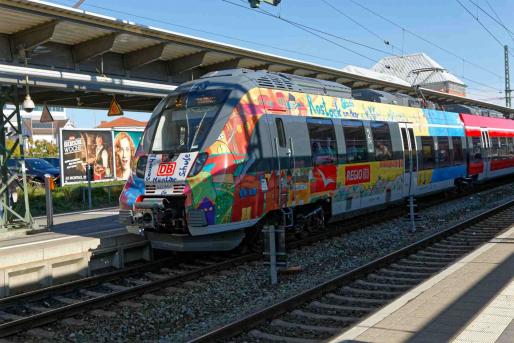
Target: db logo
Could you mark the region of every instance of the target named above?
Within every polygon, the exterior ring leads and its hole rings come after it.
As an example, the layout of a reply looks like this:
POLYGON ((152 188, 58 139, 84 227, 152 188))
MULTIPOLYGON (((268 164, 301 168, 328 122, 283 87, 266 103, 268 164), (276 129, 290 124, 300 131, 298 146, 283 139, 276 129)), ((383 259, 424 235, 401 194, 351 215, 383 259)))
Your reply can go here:
POLYGON ((176 163, 174 162, 170 162, 168 163, 160 163, 158 168, 157 175, 158 176, 170 176, 174 174, 176 163))

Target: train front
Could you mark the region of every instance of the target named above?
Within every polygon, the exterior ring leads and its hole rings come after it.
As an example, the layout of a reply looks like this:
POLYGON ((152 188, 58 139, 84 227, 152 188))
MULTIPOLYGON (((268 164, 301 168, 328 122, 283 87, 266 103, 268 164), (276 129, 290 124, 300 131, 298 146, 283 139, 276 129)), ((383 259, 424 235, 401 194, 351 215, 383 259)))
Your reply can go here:
POLYGON ((120 198, 120 222, 126 225, 129 232, 145 236, 151 243, 153 248, 178 251, 198 251, 229 250, 238 245, 242 238, 241 233, 230 233, 218 235, 213 239, 207 238, 209 214, 193 205, 193 182, 200 183, 209 181, 201 179, 203 174, 210 176, 210 173, 200 173, 209 158, 207 147, 217 139, 232 108, 228 103, 229 96, 235 91, 227 89, 207 87, 201 81, 188 86, 181 86, 157 106, 148 123, 136 153, 136 163, 132 174, 125 186, 120 198))

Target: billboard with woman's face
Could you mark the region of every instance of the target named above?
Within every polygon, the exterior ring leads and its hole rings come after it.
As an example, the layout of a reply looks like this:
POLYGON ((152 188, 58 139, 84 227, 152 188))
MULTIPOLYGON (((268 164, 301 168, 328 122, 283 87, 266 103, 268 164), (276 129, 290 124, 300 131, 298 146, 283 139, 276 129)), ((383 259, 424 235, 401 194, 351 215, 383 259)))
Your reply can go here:
POLYGON ((60 155, 61 160, 62 184, 78 183, 87 181, 86 168, 87 164, 93 164, 94 181, 109 181, 114 180, 113 159, 113 137, 111 131, 98 129, 93 130, 71 129, 61 129, 60 136, 60 155))
POLYGON ((134 167, 134 156, 143 132, 141 131, 114 131, 114 150, 115 172, 115 176, 117 180, 127 180, 134 167))

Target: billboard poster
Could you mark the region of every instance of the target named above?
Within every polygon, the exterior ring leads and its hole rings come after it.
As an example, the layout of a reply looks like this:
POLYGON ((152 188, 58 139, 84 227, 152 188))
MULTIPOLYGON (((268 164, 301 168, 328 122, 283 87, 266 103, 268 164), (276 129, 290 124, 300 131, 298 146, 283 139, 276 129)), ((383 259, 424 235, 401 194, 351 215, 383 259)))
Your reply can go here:
POLYGON ((87 182, 86 169, 87 164, 92 164, 94 173, 94 181, 111 181, 115 179, 113 165, 113 136, 111 130, 93 129, 61 129, 60 134, 60 151, 62 178, 62 185, 76 183, 87 182))
POLYGON ((134 157, 142 135, 144 131, 126 130, 121 131, 114 131, 114 156, 115 174, 116 180, 127 180, 134 166, 134 157))

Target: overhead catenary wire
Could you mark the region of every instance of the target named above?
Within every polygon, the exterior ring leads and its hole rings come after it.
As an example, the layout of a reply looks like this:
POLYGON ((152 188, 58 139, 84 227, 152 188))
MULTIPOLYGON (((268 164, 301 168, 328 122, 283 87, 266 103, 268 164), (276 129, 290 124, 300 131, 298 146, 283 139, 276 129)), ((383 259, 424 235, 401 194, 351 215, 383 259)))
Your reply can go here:
POLYGON ((468 64, 474 67, 497 77, 501 79, 503 77, 499 74, 487 68, 469 60, 440 45, 416 33, 393 21, 364 5, 359 3, 354 0, 348 0, 357 6, 378 17, 396 27, 400 29, 405 33, 407 33, 427 43, 468 64))
POLYGON ((358 42, 350 39, 308 26, 272 13, 261 9, 256 9, 248 7, 248 6, 236 3, 229 0, 222 0, 222 1, 235 6, 271 17, 276 19, 287 23, 301 29, 314 35, 322 39, 338 46, 348 51, 358 55, 364 58, 374 62, 378 62, 377 60, 363 54, 354 50, 337 43, 320 35, 322 34, 362 47, 387 55, 391 53, 388 51, 382 50, 363 43, 358 42))
POLYGON ((322 0, 322 2, 326 4, 326 5, 334 10, 363 29, 378 39, 382 41, 385 45, 389 46, 393 49, 398 49, 397 47, 392 44, 390 40, 383 37, 377 33, 367 27, 366 25, 362 24, 347 14, 342 11, 338 8, 326 0, 322 0))
POLYGON ((503 28, 505 29, 508 34, 512 37, 514 34, 514 32, 509 29, 502 21, 489 3, 488 1, 487 3, 488 5, 497 18, 493 17, 491 14, 486 11, 479 5, 474 1, 473 0, 469 0, 471 3, 495 22, 503 28))
MULTIPOLYGON (((316 29, 293 21, 282 17, 277 16, 267 11, 260 9, 253 9, 246 6, 246 2, 244 5, 235 3, 229 0, 221 0, 223 1, 236 6, 249 10, 284 21, 298 28, 308 32, 318 37, 328 41, 347 50, 349 48, 342 46, 336 42, 321 36, 317 33, 325 34, 333 37, 340 38, 340 37, 331 33, 321 30, 316 29), (309 30, 315 31, 318 33, 309 32, 309 30)), ((462 76, 462 78, 468 81, 496 91, 501 91, 501 89, 490 86, 478 81, 462 76)), ((379 51, 385 54, 400 57, 402 55, 390 54, 386 51, 379 51)), ((376 63, 379 62, 373 59, 366 56, 362 56, 376 63)), ((361 56, 362 54, 354 52, 361 56)), ((360 45, 362 43, 355 43, 360 45)), ((375 47, 371 49, 376 50, 375 47)), ((241 1, 244 2, 244 0, 241 1)))
MULTIPOLYGON (((189 30, 202 33, 208 34, 214 36, 225 38, 232 40, 269 48, 276 50, 295 54, 300 56, 304 56, 339 64, 347 64, 349 63, 339 60, 337 60, 303 52, 288 49, 250 40, 248 40, 206 30, 199 29, 184 25, 177 24, 169 21, 144 16, 128 12, 105 7, 96 5, 88 4, 84 5, 93 8, 129 16, 136 18, 141 19, 172 26, 189 30)), ((65 0, 60 2, 64 4, 69 3, 75 3, 75 0, 65 0)))

